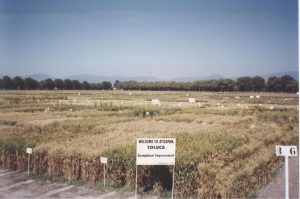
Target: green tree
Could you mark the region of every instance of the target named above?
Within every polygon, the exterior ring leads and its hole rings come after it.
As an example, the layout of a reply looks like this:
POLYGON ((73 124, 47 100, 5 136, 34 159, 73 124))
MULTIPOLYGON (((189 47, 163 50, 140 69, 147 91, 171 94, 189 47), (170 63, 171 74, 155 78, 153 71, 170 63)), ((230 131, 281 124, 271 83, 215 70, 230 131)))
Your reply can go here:
POLYGON ((3 88, 7 90, 14 89, 14 84, 12 79, 8 76, 4 76, 2 80, 3 88))
POLYGON ((71 80, 69 79, 65 79, 64 82, 64 88, 67 90, 72 90, 73 89, 73 85, 71 80))
POLYGON ((289 75, 285 75, 280 78, 280 79, 282 87, 282 92, 293 92, 294 86, 293 86, 295 79, 289 75))
POLYGON ((86 90, 90 90, 91 88, 90 84, 86 81, 85 80, 82 84, 82 89, 86 90))
POLYGON ((106 90, 111 90, 112 89, 112 85, 111 82, 105 81, 102 82, 103 86, 103 89, 106 90))
POLYGON ((34 90, 38 88, 39 87, 39 83, 35 80, 34 80, 31 78, 25 78, 24 82, 25 88, 25 89, 30 90, 34 90))
POLYGON ((265 81, 262 77, 258 76, 256 76, 252 78, 253 87, 254 91, 261 92, 259 91, 264 91, 265 89, 265 81))
POLYGON ((55 79, 54 82, 56 88, 60 90, 64 89, 64 81, 60 79, 55 79))
POLYGON ((48 78, 48 79, 40 81, 40 85, 42 89, 53 90, 55 86, 55 85, 52 79, 48 78))
POLYGON ((237 79, 237 83, 238 85, 239 91, 253 91, 253 82, 251 77, 246 76, 244 77, 240 77, 237 79))
POLYGON ((78 90, 82 89, 81 88, 81 83, 77 80, 72 80, 73 89, 78 90))
POLYGON ((21 90, 19 89, 23 90, 25 87, 24 81, 21 77, 17 76, 16 77, 15 76, 13 80, 14 88, 14 89, 21 90))
POLYGON ((267 81, 266 87, 269 92, 280 92, 282 90, 281 79, 277 77, 273 76, 271 77, 269 77, 267 81))

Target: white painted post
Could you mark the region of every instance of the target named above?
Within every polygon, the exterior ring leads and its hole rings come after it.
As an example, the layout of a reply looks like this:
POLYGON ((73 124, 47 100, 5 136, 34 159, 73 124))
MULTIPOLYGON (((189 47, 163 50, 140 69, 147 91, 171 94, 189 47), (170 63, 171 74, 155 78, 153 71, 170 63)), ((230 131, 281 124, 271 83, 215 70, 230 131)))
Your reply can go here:
POLYGON ((105 184, 106 186, 105 179, 105 174, 106 176, 105 169, 105 164, 103 164, 104 166, 104 189, 106 188, 105 184))
POLYGON ((26 153, 28 153, 28 175, 29 177, 30 167, 30 156, 32 152, 32 148, 26 148, 26 153))
POLYGON ((28 175, 29 177, 30 167, 30 153, 28 153, 28 175))
POLYGON ((289 197, 289 173, 288 160, 289 156, 293 157, 297 156, 297 146, 275 146, 276 154, 276 156, 285 156, 285 198, 288 199, 289 197))
POLYGON ((137 164, 136 166, 136 178, 135 191, 135 199, 137 199, 137 164))
POLYGON ((289 197, 289 172, 288 161, 288 157, 286 154, 285 159, 285 198, 288 199, 289 197))
POLYGON ((172 189, 172 199, 174 198, 174 187, 175 179, 174 181, 175 177, 175 165, 174 163, 173 170, 173 176, 172 189))
POLYGON ((103 164, 104 173, 103 174, 104 188, 105 190, 106 186, 106 173, 105 166, 108 162, 107 157, 100 157, 100 161, 102 165, 103 164))

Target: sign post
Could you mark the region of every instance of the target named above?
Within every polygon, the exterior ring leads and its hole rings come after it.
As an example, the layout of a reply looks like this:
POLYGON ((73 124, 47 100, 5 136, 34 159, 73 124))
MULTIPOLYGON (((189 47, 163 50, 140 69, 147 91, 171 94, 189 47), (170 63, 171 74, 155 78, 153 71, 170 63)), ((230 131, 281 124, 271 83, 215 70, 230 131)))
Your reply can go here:
POLYGON ((29 177, 30 167, 30 156, 32 153, 32 148, 26 148, 26 153, 28 153, 28 175, 29 177))
POLYGON ((136 177, 135 198, 137 198, 137 166, 140 165, 173 165, 173 170, 172 191, 172 199, 173 199, 174 191, 175 166, 175 159, 176 143, 176 139, 174 138, 138 138, 137 140, 136 151, 136 177))
POLYGON ((276 154, 276 156, 285 156, 285 198, 288 199, 289 197, 289 173, 288 160, 289 156, 293 156, 291 157, 297 156, 297 146, 275 146, 276 154))
POLYGON ((106 187, 106 182, 105 178, 106 178, 105 166, 107 163, 107 157, 102 157, 101 156, 100 161, 103 165, 104 167, 104 176, 103 174, 104 178, 104 190, 106 187))

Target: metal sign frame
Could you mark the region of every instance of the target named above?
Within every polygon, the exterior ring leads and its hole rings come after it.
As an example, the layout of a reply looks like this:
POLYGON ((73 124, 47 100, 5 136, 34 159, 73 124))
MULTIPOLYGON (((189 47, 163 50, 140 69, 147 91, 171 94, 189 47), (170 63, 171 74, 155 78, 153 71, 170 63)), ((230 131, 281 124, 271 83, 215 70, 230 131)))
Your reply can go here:
MULTIPOLYGON (((138 138, 136 144, 136 175, 135 192, 135 199, 137 199, 137 184, 138 174, 137 169, 138 165, 169 165, 173 165, 173 170, 172 187, 172 193, 171 198, 173 199, 174 195, 174 191, 175 177, 175 172, 176 154, 176 138, 138 138), (160 162, 157 162, 153 164, 148 163, 144 164, 140 163, 138 164, 138 146, 139 140, 151 140, 155 141, 152 143, 154 145, 158 143, 161 145, 167 144, 165 143, 160 143, 160 139, 161 140, 172 140, 174 145, 174 161, 165 163, 164 162, 158 163, 160 162)), ((147 144, 149 143, 144 143, 147 144)), ((150 142, 149 144, 151 144, 150 142)))
POLYGON ((293 157, 297 156, 297 146, 275 146, 276 156, 284 156, 285 158, 285 198, 288 199, 289 197, 289 170, 288 163, 289 157, 293 157))

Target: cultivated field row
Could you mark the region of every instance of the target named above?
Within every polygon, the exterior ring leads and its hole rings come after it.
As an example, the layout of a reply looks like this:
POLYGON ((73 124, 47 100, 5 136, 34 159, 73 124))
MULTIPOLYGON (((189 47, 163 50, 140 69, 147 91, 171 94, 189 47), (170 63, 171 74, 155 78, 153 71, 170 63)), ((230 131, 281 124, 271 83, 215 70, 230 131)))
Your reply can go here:
MULTIPOLYGON (((298 95, 294 94, 252 93, 219 93, 195 92, 89 91, 0 91, 0 165, 5 168, 20 170, 27 170, 27 155, 24 150, 29 146, 33 147, 32 175, 40 176, 51 179, 63 178, 72 182, 82 181, 86 182, 97 183, 102 179, 103 175, 99 157, 108 156, 108 182, 111 187, 125 187, 130 190, 134 189, 135 181, 135 146, 136 138, 151 137, 177 137, 176 158, 175 195, 185 197, 189 196, 212 197, 252 197, 260 187, 274 177, 280 161, 275 155, 275 145, 284 144, 298 144, 298 95), (151 104, 151 99, 160 99, 161 106, 151 104), (188 103, 188 97, 196 98, 196 103, 188 103)), ((172 167, 162 166, 141 166, 139 170, 138 183, 140 192, 150 191, 157 195, 161 195, 171 188, 171 177, 172 167)))

